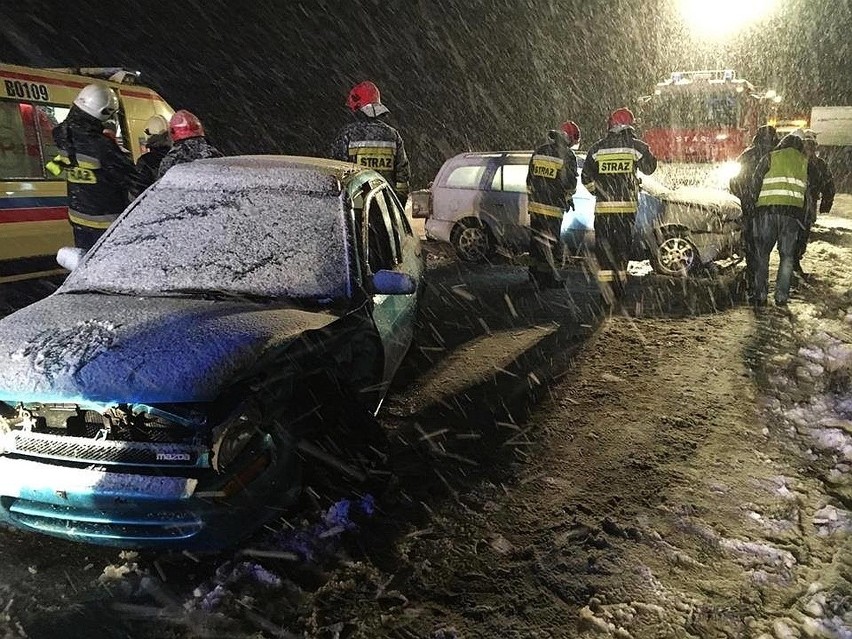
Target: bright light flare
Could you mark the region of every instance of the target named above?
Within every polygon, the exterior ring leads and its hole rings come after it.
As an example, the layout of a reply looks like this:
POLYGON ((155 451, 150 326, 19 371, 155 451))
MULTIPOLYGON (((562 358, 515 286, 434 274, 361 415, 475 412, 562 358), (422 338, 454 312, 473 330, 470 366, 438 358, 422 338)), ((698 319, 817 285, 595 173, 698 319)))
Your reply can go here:
POLYGON ((742 166, 736 161, 727 161, 714 166, 708 174, 708 185, 716 188, 725 190, 728 189, 729 183, 731 179, 739 175, 742 166))
POLYGON ((777 8, 778 0, 716 0, 712 2, 705 0, 679 0, 680 12, 684 20, 689 27, 697 36, 708 39, 723 39, 755 23, 771 14, 777 8))

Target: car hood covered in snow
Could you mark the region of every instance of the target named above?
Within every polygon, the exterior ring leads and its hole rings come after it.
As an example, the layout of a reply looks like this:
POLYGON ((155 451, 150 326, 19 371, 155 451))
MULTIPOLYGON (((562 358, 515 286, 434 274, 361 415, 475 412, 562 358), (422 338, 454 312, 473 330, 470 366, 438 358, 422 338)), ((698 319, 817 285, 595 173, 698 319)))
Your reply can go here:
POLYGON ((212 301, 183 298, 146 298, 92 294, 56 294, 0 320, 0 401, 31 401, 77 403, 153 403, 210 401, 268 348, 284 344, 304 331, 322 328, 337 319, 336 315, 233 301, 212 301))

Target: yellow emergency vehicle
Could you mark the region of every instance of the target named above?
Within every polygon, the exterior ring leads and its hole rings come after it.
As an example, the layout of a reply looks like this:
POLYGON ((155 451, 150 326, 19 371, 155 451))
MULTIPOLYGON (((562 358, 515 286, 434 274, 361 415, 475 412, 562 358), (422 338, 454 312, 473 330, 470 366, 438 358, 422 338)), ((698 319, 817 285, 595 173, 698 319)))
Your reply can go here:
POLYGON ((115 90, 120 102, 117 129, 118 142, 133 154, 134 161, 143 151, 145 122, 158 113, 169 120, 174 110, 154 91, 138 83, 139 73, 116 68, 41 69, 0 63, 0 284, 32 278, 62 273, 55 260, 57 250, 63 246, 73 246, 73 236, 67 216, 67 197, 65 177, 52 175, 44 165, 57 155, 58 150, 53 143, 52 129, 65 119, 78 92, 93 81, 103 82, 115 90))

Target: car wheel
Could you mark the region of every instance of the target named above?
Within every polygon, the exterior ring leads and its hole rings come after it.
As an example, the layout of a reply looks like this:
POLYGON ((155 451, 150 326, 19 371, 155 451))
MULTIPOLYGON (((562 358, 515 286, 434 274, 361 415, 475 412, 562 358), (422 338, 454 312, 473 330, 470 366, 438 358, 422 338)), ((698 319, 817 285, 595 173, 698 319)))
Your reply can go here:
POLYGON ((495 241, 490 231, 479 219, 469 218, 459 222, 455 227, 451 237, 451 241, 460 259, 467 262, 481 262, 493 256, 495 252, 495 241))
POLYGON ((663 240, 652 255, 652 264, 655 271, 663 275, 684 277, 700 265, 700 257, 696 247, 683 232, 667 232, 663 240))

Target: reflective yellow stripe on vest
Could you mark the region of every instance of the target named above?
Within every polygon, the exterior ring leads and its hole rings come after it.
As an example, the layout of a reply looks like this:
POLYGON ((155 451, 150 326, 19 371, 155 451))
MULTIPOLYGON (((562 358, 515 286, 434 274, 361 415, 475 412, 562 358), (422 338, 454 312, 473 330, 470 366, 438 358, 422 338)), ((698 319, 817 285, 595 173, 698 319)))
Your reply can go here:
POLYGON ((757 202, 757 206, 785 206, 804 207, 805 195, 807 184, 807 158, 795 148, 786 148, 770 153, 769 168, 764 178, 757 202))
POLYGON ((70 222, 78 225, 96 229, 107 229, 117 219, 118 215, 91 215, 85 214, 69 209, 68 214, 70 222))
POLYGON ((562 208, 560 207, 543 204, 538 202, 530 201, 528 204, 528 212, 531 214, 536 214, 546 216, 562 218, 564 212, 562 208))
POLYGON ((595 214, 612 214, 635 213, 637 210, 637 205, 636 201, 605 201, 597 200, 595 204, 595 214))

